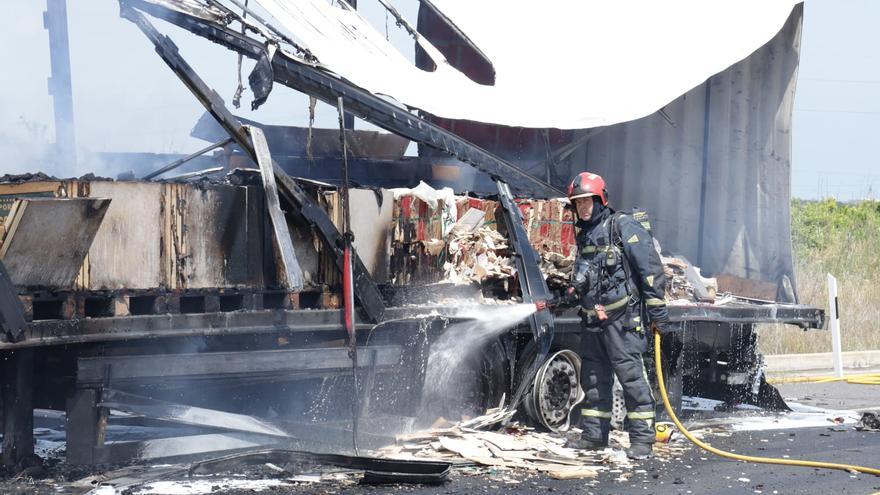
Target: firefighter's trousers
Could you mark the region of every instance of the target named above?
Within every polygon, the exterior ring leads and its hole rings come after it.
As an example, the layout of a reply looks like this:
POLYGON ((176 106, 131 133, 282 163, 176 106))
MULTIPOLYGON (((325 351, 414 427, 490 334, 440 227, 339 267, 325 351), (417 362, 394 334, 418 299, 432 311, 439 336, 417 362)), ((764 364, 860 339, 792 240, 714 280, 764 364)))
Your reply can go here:
POLYGON ((624 424, 632 443, 655 443, 654 420, 655 401, 644 365, 643 354, 647 349, 648 342, 645 332, 625 328, 626 317, 604 322, 603 329, 584 327, 581 332, 581 383, 586 395, 580 411, 580 425, 584 439, 607 444, 612 414, 612 397, 613 373, 617 375, 622 387, 627 412, 624 424))

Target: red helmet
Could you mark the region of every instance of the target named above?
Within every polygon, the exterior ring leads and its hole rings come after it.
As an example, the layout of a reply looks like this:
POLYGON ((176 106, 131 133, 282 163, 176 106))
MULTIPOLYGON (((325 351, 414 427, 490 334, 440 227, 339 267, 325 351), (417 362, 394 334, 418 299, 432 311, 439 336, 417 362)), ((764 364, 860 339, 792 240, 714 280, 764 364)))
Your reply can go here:
POLYGON ((602 177, 596 174, 588 172, 583 172, 574 177, 569 186, 568 191, 568 197, 570 201, 578 198, 592 196, 598 196, 602 204, 607 206, 607 192, 605 188, 605 182, 602 177))

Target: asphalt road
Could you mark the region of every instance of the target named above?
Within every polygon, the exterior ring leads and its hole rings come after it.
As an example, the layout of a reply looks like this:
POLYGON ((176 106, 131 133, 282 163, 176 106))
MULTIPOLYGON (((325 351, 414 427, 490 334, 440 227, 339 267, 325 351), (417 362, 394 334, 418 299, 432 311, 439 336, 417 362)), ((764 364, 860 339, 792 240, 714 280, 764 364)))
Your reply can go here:
MULTIPOLYGON (((457 472, 449 482, 439 487, 409 487, 381 488, 356 486, 312 485, 295 489, 273 490, 260 493, 356 494, 389 492, 415 494, 470 494, 474 493, 503 494, 553 493, 564 494, 653 494, 660 495, 699 494, 738 494, 753 493, 776 494, 870 494, 880 491, 880 477, 836 471, 740 463, 723 459, 694 448, 680 458, 664 462, 658 459, 643 461, 634 466, 631 477, 620 480, 621 473, 602 472, 596 480, 555 480, 545 476, 491 471, 470 475, 466 470, 457 472)), ((827 428, 807 428, 790 431, 741 432, 726 438, 713 438, 711 443, 720 448, 754 455, 798 458, 846 463, 872 463, 880 466, 880 433, 858 432, 849 427, 842 431, 831 431, 827 428)), ((225 493, 237 495, 246 491, 230 491, 225 493)))
MULTIPOLYGON (((576 494, 646 494, 669 495, 706 494, 873 494, 880 491, 880 477, 829 470, 745 463, 724 459, 692 446, 682 457, 668 460, 653 459, 636 463, 629 473, 603 472, 594 480, 556 480, 540 474, 495 471, 490 469, 459 469, 445 485, 438 487, 409 486, 389 488, 316 484, 268 491, 260 493, 345 494, 382 493, 391 492, 413 494, 518 494, 541 493, 576 494)), ((880 469, 880 432, 858 432, 850 425, 830 425, 823 427, 734 432, 728 437, 713 436, 708 439, 713 446, 743 454, 772 457, 784 457, 862 465, 880 469)), ((778 386, 783 396, 807 405, 832 409, 876 409, 880 402, 879 387, 835 383, 831 384, 783 384, 778 386)), ((233 495, 248 493, 244 491, 218 492, 233 495)))
POLYGON ((795 399, 802 404, 831 409, 880 410, 880 386, 859 385, 842 382, 835 382, 831 383, 784 383, 775 385, 785 399, 795 399))
MULTIPOLYGON (((443 486, 395 486, 371 487, 354 485, 350 482, 327 482, 270 488, 257 492, 263 494, 288 493, 334 495, 384 493, 441 494, 519 494, 540 493, 579 494, 649 494, 665 495, 694 494, 873 494, 880 491, 880 477, 829 470, 744 463, 723 459, 691 446, 681 457, 670 459, 657 458, 635 463, 631 469, 601 472, 597 478, 586 480, 554 480, 545 475, 519 471, 501 471, 485 468, 458 468, 443 486)), ((743 454, 859 464, 880 469, 880 432, 858 432, 850 425, 835 425, 830 422, 827 426, 757 431, 734 431, 728 436, 711 435, 708 439, 713 446, 743 454)), ((833 409, 874 409, 880 398, 876 387, 840 384, 813 385, 809 384, 784 384, 779 387, 784 397, 797 398, 800 403, 833 409)), ((47 479, 37 482, 22 480, 0 482, 0 493, 57 493, 58 485, 47 479)), ((251 489, 233 489, 219 480, 210 490, 212 494, 235 495, 256 493, 251 489)), ((742 423, 750 412, 742 412, 736 421, 742 423)), ((271 478, 274 472, 248 473, 271 478)), ((83 493, 82 488, 67 493, 83 493)), ((67 479, 79 479, 75 475, 67 479)))

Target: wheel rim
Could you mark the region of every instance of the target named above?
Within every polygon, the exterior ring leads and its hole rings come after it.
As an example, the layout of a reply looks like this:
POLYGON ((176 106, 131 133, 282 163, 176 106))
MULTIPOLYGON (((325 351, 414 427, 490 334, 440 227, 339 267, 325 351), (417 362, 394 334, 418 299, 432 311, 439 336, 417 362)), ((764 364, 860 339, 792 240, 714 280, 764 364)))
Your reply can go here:
POLYGON ((542 426, 552 431, 566 431, 570 426, 570 410, 583 399, 584 394, 580 386, 580 368, 581 364, 579 356, 571 350, 561 350, 549 356, 539 370, 532 385, 532 389, 526 404, 526 412, 535 421, 542 426))

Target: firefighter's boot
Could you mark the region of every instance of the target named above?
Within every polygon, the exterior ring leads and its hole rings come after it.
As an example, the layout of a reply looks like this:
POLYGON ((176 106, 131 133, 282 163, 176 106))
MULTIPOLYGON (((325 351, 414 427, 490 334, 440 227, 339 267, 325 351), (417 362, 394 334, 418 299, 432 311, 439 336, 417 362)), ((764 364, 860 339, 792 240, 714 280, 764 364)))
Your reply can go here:
POLYGON ((575 439, 570 439, 565 443, 564 447, 576 449, 581 450, 591 450, 596 451, 605 449, 609 445, 606 443, 590 440, 583 438, 577 438, 575 439))
POLYGON ((649 458, 652 456, 653 444, 649 443, 632 443, 629 449, 626 449, 626 454, 628 458, 636 460, 640 460, 649 458))

